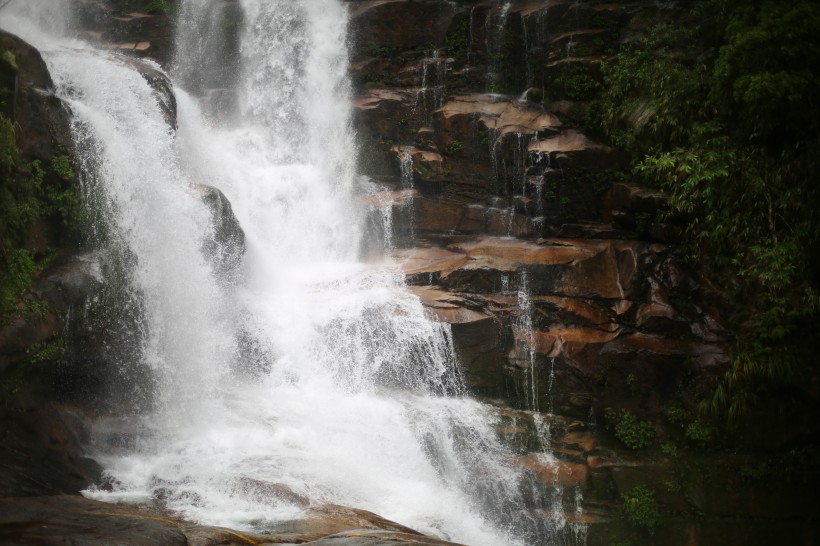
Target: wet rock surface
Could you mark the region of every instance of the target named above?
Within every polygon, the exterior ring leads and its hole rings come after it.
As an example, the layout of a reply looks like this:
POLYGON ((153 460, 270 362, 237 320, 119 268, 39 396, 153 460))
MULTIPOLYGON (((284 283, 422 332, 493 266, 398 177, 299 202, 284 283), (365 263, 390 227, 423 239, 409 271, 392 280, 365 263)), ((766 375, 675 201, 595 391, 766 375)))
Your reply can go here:
MULTIPOLYGON (((559 483, 568 496, 578 490, 584 498, 583 515, 566 514, 589 526, 588 545, 609 545, 632 532, 622 519, 621 496, 642 485, 653 489, 668 513, 666 522, 647 543, 674 545, 813 543, 817 538, 816 500, 811 489, 764 476, 749 486, 756 460, 720 459, 692 448, 678 459, 654 448, 636 452, 620 445, 602 414, 607 407, 624 408, 648 420, 664 439, 682 446, 688 441, 663 413, 694 380, 719 375, 731 359, 731 337, 720 314, 720 293, 675 255, 674 231, 645 219, 664 207, 665 195, 607 175, 624 164, 615 151, 577 127, 586 107, 575 83, 600 76, 600 63, 611 54, 611 45, 624 38, 635 13, 652 17, 665 8, 640 2, 606 3, 521 0, 509 2, 506 13, 497 1, 349 0, 353 30, 351 75, 357 87, 353 118, 361 140, 361 169, 383 183, 383 191, 364 196, 371 210, 391 209, 394 256, 412 289, 435 319, 450 324, 468 388, 499 406, 499 432, 516 452, 517 464, 533 473, 546 492, 559 483), (550 421, 554 460, 543 459, 535 415, 550 421), (409 181, 400 170, 404 154, 411 158, 409 181)), ((315 505, 280 484, 248 481, 244 488, 306 508, 306 519, 283 523, 277 534, 259 535, 180 522, 154 508, 105 504, 69 495, 99 480, 99 466, 85 458, 83 416, 74 408, 54 403, 57 356, 47 345, 65 328, 65 314, 96 290, 93 260, 78 256, 59 261, 37 283, 32 297, 50 302, 48 312, 0 327, 0 369, 5 387, 26 383, 36 397, 17 397, 3 409, 0 484, 0 501, 0 542, 7 544, 313 544, 330 545, 447 544, 359 509, 315 505)), ((170 127, 177 126, 173 87, 162 71, 140 57, 169 65, 172 21, 167 15, 142 13, 134 2, 83 0, 81 36, 122 53, 154 87, 170 127)), ((16 54, 21 86, 10 112, 21 128, 24 153, 45 160, 71 146, 65 108, 49 92, 51 80, 37 51, 2 32, 3 46, 16 54)), ((226 271, 235 268, 244 251, 244 234, 220 191, 200 185, 197 189, 214 213, 214 235, 206 251, 226 271)))
POLYGON ((331 505, 320 506, 308 510, 304 519, 282 524, 276 532, 263 534, 239 531, 216 527, 198 526, 176 519, 149 506, 104 503, 77 496, 57 495, 34 497, 0 498, 0 541, 11 546, 33 544, 51 545, 64 544, 105 545, 118 544, 132 546, 206 546, 260 544, 305 544, 359 546, 385 546, 397 544, 442 545, 455 544, 425 536, 368 512, 331 505))

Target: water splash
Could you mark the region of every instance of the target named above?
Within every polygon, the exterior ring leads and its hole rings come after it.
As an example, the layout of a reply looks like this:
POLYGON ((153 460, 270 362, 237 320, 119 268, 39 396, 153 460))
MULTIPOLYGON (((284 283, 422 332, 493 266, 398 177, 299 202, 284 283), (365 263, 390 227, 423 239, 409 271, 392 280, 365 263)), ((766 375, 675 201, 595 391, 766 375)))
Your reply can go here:
MULTIPOLYGON (((314 503, 333 502, 367 509, 427 533, 475 545, 538 544, 542 538, 520 495, 526 478, 497 437, 498 416, 466 395, 448 327, 429 320, 419 300, 404 288, 401 274, 358 262, 365 216, 354 200, 356 147, 351 129, 345 41, 348 12, 343 2, 242 0, 233 83, 207 71, 222 69, 207 57, 231 41, 204 48, 203 58, 178 54, 172 75, 177 83, 178 130, 168 125, 150 82, 139 73, 140 63, 55 35, 32 18, 37 11, 14 14, 31 24, 27 37, 43 52, 60 96, 71 108, 84 185, 99 226, 101 252, 124 257, 124 284, 143 325, 135 358, 151 375, 150 398, 137 404, 137 412, 97 423, 97 458, 105 466, 109 489, 91 489, 87 495, 109 501, 161 502, 171 511, 195 521, 247 530, 273 530, 279 522, 304 516, 301 506, 286 498, 259 494, 260 487, 283 488, 314 503), (213 215, 194 188, 198 183, 217 187, 227 196, 245 233, 247 251, 234 283, 225 283, 202 250, 214 235, 213 215), (104 442, 115 427, 132 439, 124 446, 104 442), (206 97, 231 83, 218 108, 206 97)), ((178 26, 180 52, 196 43, 190 33, 213 32, 215 18, 226 17, 204 0, 184 0, 179 10, 188 20, 178 26)))

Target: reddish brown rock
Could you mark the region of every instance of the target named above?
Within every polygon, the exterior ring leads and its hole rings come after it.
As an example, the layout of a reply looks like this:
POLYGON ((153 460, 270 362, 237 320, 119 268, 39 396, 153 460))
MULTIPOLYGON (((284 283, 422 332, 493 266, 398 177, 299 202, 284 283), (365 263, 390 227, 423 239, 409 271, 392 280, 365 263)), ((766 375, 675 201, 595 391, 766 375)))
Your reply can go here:
POLYGON ((431 310, 437 320, 450 324, 455 348, 457 352, 467 386, 477 392, 486 393, 495 393, 503 383, 502 370, 502 325, 498 318, 489 312, 469 308, 469 304, 464 298, 430 287, 411 287, 412 291, 418 296, 427 309, 431 310))
POLYGON ((518 464, 534 472, 545 488, 551 488, 555 487, 570 488, 576 486, 585 488, 588 480, 588 470, 586 465, 577 463, 568 462, 560 459, 552 458, 548 461, 543 459, 543 455, 533 454, 518 458, 518 464))

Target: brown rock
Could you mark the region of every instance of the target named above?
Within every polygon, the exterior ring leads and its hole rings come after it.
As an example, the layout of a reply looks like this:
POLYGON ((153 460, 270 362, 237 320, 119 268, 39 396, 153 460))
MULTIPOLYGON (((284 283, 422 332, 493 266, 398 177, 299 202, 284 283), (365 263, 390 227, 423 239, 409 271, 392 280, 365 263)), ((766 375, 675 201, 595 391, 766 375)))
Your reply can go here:
POLYGON ((549 156, 551 167, 559 166, 563 168, 582 168, 586 170, 604 170, 614 168, 618 163, 618 159, 613 149, 595 142, 576 130, 569 129, 555 136, 530 143, 528 149, 530 153, 535 153, 549 156))
POLYGON ((455 348, 459 357, 467 386, 477 391, 485 393, 496 392, 503 382, 501 361, 502 353, 501 322, 491 313, 468 308, 468 303, 462 298, 431 287, 411 287, 411 291, 419 297, 426 308, 432 311, 438 321, 450 324, 455 348))
POLYGON ((534 472, 538 479, 546 488, 559 487, 566 488, 578 486, 585 488, 587 484, 588 476, 588 467, 584 464, 567 462, 560 459, 554 459, 550 461, 545 461, 538 453, 524 456, 518 458, 518 463, 522 466, 534 472))
POLYGON ((186 537, 176 522, 127 506, 109 504, 82 498, 78 496, 54 496, 46 497, 0 499, 0 541, 4 544, 29 544, 48 545, 77 544, 106 546, 113 544, 132 546, 152 546, 160 544, 170 546, 187 546, 186 537))
POLYGON ((496 95, 479 94, 455 96, 435 113, 434 121, 438 139, 437 144, 441 149, 447 149, 454 139, 467 146, 475 130, 475 123, 479 124, 486 130, 491 130, 497 136, 515 133, 526 135, 547 134, 555 133, 562 124, 557 117, 544 111, 540 108, 524 102, 505 100, 496 95))
POLYGON ((436 539, 431 537, 388 531, 377 531, 365 529, 361 529, 333 535, 314 542, 308 543, 317 546, 392 546, 404 544, 426 546, 459 546, 457 544, 436 539))

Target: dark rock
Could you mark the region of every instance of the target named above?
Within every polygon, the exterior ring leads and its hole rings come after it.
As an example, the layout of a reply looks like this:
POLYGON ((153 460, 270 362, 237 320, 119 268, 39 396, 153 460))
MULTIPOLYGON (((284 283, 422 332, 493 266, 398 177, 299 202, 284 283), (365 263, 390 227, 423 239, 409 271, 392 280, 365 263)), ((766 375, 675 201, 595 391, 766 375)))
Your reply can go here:
POLYGON ((402 48, 442 43, 457 8, 447 3, 425 0, 410 2, 403 0, 368 0, 356 3, 351 13, 351 31, 355 40, 355 48, 354 57, 359 58, 368 54, 371 47, 402 48))
POLYGON ((74 494, 100 479, 101 467, 84 456, 82 444, 87 433, 82 423, 82 418, 69 409, 57 407, 47 403, 18 400, 17 402, 7 403, 0 413, 3 422, 2 437, 0 444, 0 496, 21 496, 74 494))
POLYGON ((153 90, 159 106, 162 112, 164 119, 173 130, 177 130, 177 104, 175 95, 173 85, 169 77, 152 62, 130 57, 121 57, 121 61, 141 75, 146 80, 153 90))
POLYGON ((232 279, 238 272, 245 250, 245 234, 233 212, 229 201, 221 191, 214 187, 198 184, 192 187, 200 196, 211 212, 212 218, 213 232, 206 238, 204 251, 212 260, 218 272, 227 278, 232 279))
POLYGON ((502 341, 502 326, 498 318, 488 312, 469 308, 471 306, 464 298, 430 287, 411 287, 412 291, 421 299, 422 304, 434 314, 437 320, 451 325, 454 346, 458 355, 466 385, 476 392, 484 394, 497 394, 503 381, 501 360, 503 355, 502 341))
POLYGON ((14 35, 0 30, 0 46, 14 55, 17 68, 13 76, 16 80, 16 84, 7 100, 11 105, 12 120, 19 126, 18 137, 18 146, 22 156, 31 159, 37 159, 48 165, 53 157, 73 150, 73 142, 70 131, 70 114, 66 107, 53 93, 53 83, 46 66, 39 52, 33 47, 14 35))

